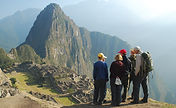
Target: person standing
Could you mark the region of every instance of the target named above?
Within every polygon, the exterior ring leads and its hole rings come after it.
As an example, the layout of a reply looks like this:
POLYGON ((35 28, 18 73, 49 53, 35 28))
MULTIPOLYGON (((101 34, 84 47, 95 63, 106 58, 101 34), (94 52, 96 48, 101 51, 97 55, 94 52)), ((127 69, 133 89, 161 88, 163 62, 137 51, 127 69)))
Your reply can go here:
POLYGON ((93 104, 97 105, 101 105, 103 103, 106 93, 106 83, 108 80, 108 68, 106 62, 105 64, 105 59, 107 58, 103 53, 99 53, 98 56, 98 61, 95 63, 94 64, 93 74, 94 84, 94 91, 93 104))
POLYGON ((140 47, 138 46, 137 45, 134 49, 134 50, 136 54, 136 66, 135 73, 135 77, 133 81, 133 90, 134 100, 130 103, 134 104, 138 104, 139 103, 139 99, 140 85, 141 83, 143 90, 144 96, 142 100, 140 101, 143 103, 147 103, 148 101, 148 93, 149 95, 148 90, 148 74, 142 71, 144 70, 141 68, 143 64, 141 63, 143 63, 142 60, 142 52, 140 47))
POLYGON ((129 83, 128 85, 129 81, 129 76, 131 69, 131 62, 126 55, 127 55, 127 51, 124 49, 121 50, 117 53, 120 53, 123 58, 123 61, 122 61, 125 67, 125 74, 122 78, 121 81, 122 79, 122 85, 124 89, 123 90, 122 98, 122 102, 125 102, 127 97, 128 87, 129 83))
MULTIPOLYGON (((129 58, 131 62, 131 67, 130 78, 129 83, 128 90, 129 92, 131 82, 134 80, 135 76, 135 71, 136 61, 136 57, 134 49, 131 49, 131 54, 129 58)), ((133 99, 133 97, 134 99, 133 92, 132 90, 131 97, 127 99, 133 99)))
POLYGON ((111 105, 115 106, 119 106, 121 102, 121 95, 122 85, 121 83, 120 85, 121 81, 117 86, 116 81, 117 78, 120 79, 120 82, 122 78, 125 74, 123 73, 125 73, 125 69, 124 65, 122 61, 123 59, 121 55, 119 54, 115 56, 115 60, 116 61, 112 62, 110 69, 110 78, 111 94, 112 98, 111 105))

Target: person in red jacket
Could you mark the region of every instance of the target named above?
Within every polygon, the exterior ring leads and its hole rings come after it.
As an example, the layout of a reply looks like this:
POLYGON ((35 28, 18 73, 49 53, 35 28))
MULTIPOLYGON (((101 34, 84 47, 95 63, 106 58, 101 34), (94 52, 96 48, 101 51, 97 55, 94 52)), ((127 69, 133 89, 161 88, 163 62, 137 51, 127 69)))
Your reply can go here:
POLYGON ((116 84, 116 80, 117 78, 119 79, 120 77, 120 81, 125 75, 125 67, 122 61, 123 59, 121 55, 120 54, 116 55, 115 60, 115 61, 112 62, 110 69, 110 80, 111 90, 111 94, 112 98, 111 105, 115 106, 119 106, 121 102, 121 96, 122 84, 116 84))

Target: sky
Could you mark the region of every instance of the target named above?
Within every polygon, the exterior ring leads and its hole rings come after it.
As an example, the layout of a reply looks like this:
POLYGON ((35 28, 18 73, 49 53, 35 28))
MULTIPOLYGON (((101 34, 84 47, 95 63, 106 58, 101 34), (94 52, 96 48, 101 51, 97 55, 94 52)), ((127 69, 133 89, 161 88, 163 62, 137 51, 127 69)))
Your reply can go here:
POLYGON ((48 5, 50 3, 56 3, 60 5, 61 7, 69 5, 71 5, 81 2, 79 1, 84 1, 82 0, 0 0, 0 19, 2 18, 13 14, 17 11, 21 11, 29 8, 33 8, 42 9, 48 5))
MULTIPOLYGON (((176 12, 176 0, 97 0, 100 2, 104 1, 105 2, 110 2, 117 3, 121 2, 127 7, 140 17, 145 20, 149 20, 162 16, 176 12)), ((28 8, 35 8, 42 9, 47 5, 50 3, 57 3, 62 7, 69 5, 75 4, 86 0, 30 0, 30 3, 29 0, 1 0, 0 3, 0 18, 2 18, 11 15, 17 11, 22 10, 24 10, 28 8)))

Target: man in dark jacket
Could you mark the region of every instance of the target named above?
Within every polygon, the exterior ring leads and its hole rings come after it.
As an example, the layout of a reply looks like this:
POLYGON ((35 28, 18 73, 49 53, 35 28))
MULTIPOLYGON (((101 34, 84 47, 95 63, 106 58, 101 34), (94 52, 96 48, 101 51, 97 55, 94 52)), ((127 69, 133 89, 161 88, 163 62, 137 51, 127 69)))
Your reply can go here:
POLYGON ((108 68, 106 63, 104 62, 107 57, 106 56, 105 57, 103 53, 99 53, 98 56, 98 61, 95 63, 94 64, 93 74, 94 84, 94 96, 93 103, 96 105, 101 105, 103 102, 106 94, 105 90, 106 92, 106 83, 108 80, 108 68))
POLYGON ((123 59, 123 61, 122 61, 125 67, 125 76, 121 79, 122 81, 122 86, 124 87, 122 97, 122 102, 125 102, 127 97, 128 86, 129 80, 128 76, 129 76, 131 69, 131 63, 127 56, 126 57, 127 51, 124 49, 121 50, 117 53, 120 53, 122 55, 123 59))
MULTIPOLYGON (((129 58, 131 62, 131 66, 130 79, 128 87, 128 91, 129 91, 131 82, 134 80, 135 76, 135 71, 136 61, 136 57, 134 49, 131 49, 131 54, 129 58)), ((134 97, 133 92, 133 90, 130 98, 127 99, 133 99, 134 97)), ((133 83, 132 82, 132 84, 133 84, 133 83)))

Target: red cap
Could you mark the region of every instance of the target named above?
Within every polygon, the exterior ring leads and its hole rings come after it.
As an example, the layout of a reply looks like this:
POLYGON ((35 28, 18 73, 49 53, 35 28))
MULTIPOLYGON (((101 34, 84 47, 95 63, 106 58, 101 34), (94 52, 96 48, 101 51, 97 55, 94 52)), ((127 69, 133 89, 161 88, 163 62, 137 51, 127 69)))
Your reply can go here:
POLYGON ((117 53, 119 53, 124 54, 128 52, 124 49, 121 50, 117 53))

